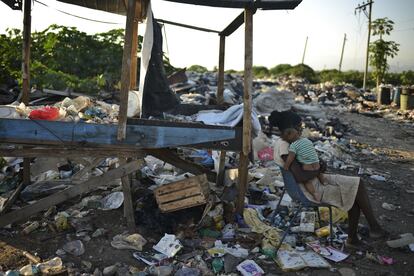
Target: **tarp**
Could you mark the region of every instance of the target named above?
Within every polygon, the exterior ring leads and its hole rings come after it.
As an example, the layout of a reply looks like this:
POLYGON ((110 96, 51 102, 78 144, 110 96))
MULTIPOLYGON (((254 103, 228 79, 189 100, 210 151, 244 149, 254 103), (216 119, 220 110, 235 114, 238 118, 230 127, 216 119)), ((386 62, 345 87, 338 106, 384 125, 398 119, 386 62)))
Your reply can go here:
POLYGON ((163 62, 162 39, 161 27, 153 18, 151 7, 152 6, 148 4, 146 29, 144 37, 141 63, 139 91, 142 91, 142 111, 141 118, 147 118, 151 116, 161 116, 163 112, 171 110, 179 103, 178 99, 175 94, 170 88, 166 75, 163 62))

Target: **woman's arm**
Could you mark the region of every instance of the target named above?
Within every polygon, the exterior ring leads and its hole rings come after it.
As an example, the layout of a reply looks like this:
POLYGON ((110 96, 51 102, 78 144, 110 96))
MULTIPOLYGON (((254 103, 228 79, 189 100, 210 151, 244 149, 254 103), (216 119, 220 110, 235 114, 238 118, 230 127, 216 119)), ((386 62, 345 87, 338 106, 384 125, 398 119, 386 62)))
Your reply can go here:
POLYGON ((296 155, 294 152, 289 151, 289 153, 285 162, 284 167, 285 170, 289 170, 290 166, 295 159, 296 155))

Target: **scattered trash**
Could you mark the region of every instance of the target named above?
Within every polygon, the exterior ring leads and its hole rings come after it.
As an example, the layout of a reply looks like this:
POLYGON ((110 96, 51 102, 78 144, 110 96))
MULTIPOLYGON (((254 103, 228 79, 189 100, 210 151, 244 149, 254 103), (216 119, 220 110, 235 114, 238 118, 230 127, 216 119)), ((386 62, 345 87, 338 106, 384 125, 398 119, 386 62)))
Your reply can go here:
POLYGON ((59 272, 60 271, 63 269, 63 263, 61 259, 62 258, 56 257, 52 259, 45 262, 40 263, 35 266, 40 270, 41 274, 42 273, 46 275, 59 272))
POLYGON ((67 243, 63 246, 63 250, 66 252, 75 256, 80 256, 80 255, 84 254, 85 250, 83 243, 79 240, 75 240, 67 243))
POLYGON ((46 106, 46 107, 39 108, 31 111, 29 115, 29 118, 33 120, 46 120, 53 121, 58 119, 59 117, 59 109, 55 107, 46 106))
POLYGON ((278 252, 276 261, 280 267, 284 271, 295 271, 300 270, 306 267, 321 268, 329 268, 330 264, 324 260, 324 259, 314 252, 310 251, 300 252, 293 250, 279 250, 278 252))
POLYGON ((38 228, 39 228, 40 224, 38 221, 34 221, 36 222, 33 222, 26 227, 22 230, 22 233, 26 235, 32 232, 38 228))
POLYGON ((182 249, 183 246, 182 246, 180 242, 176 237, 175 235, 165 234, 163 238, 155 245, 152 248, 163 254, 169 257, 172 257, 176 255, 178 251, 182 249))
POLYGON ((371 175, 370 178, 378 181, 384 181, 387 179, 383 176, 379 175, 371 175))
POLYGON ((315 220, 316 216, 315 212, 303 212, 301 213, 300 224, 300 231, 305 232, 312 232, 312 234, 315 230, 315 220))
POLYGON ((387 245, 392 248, 397 248, 406 246, 412 244, 414 244, 414 237, 412 233, 404 233, 406 234, 401 234, 399 239, 392 240, 388 241, 386 241, 387 245))
POLYGON ((142 251, 143 246, 148 242, 139 234, 135 233, 136 234, 129 235, 125 234, 121 234, 114 236, 112 242, 111 241, 111 246, 117 249, 131 249, 139 251, 142 251))
POLYGON ((335 262, 340 262, 346 259, 349 255, 331 246, 321 246, 319 241, 318 240, 316 241, 307 243, 308 246, 317 253, 324 257, 325 258, 335 262))
POLYGON ((110 210, 117 209, 122 205, 124 200, 124 196, 123 192, 113 192, 102 199, 102 205, 101 209, 104 210, 110 210))
POLYGON ((374 254, 367 251, 366 254, 366 258, 379 264, 386 265, 390 265, 394 264, 394 259, 391 257, 383 256, 374 254))
POLYGON ((264 274, 264 272, 263 270, 255 261, 251 260, 245 260, 237 266, 237 270, 244 276, 259 276, 264 274))
POLYGON ((133 255, 136 259, 140 260, 146 264, 151 266, 155 265, 159 265, 165 260, 169 257, 161 253, 150 252, 152 253, 144 252, 134 252, 133 255))

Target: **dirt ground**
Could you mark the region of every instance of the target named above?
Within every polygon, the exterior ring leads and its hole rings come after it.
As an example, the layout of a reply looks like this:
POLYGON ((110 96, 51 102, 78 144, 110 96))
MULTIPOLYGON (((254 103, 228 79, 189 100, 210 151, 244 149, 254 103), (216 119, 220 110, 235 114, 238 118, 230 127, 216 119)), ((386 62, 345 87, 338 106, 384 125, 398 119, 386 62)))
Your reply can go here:
MULTIPOLYGON (((338 116, 342 122, 349 124, 354 129, 346 136, 353 139, 362 146, 374 151, 376 155, 366 155, 361 153, 353 156, 364 168, 370 168, 387 176, 387 181, 374 181, 367 176, 363 176, 376 214, 382 226, 394 236, 403 233, 414 232, 414 124, 408 125, 387 119, 369 117, 354 113, 344 113, 339 115, 331 110, 330 115, 338 116), (398 210, 392 211, 385 210, 381 206, 384 202, 399 206, 398 210)), ((111 247, 110 242, 114 236, 126 230, 126 223, 122 215, 122 208, 110 211, 100 211, 96 210, 87 216, 95 229, 101 227, 107 230, 107 234, 84 243, 87 251, 80 257, 67 256, 62 258, 65 264, 72 264, 83 272, 92 272, 96 268, 102 268, 118 263, 126 264, 142 270, 145 266, 133 258, 130 250, 118 250, 111 247), (93 265, 89 267, 89 262, 93 265)), ((56 256, 56 250, 62 247, 68 240, 77 238, 73 230, 62 233, 50 234, 50 231, 37 231, 27 236, 21 235, 20 228, 11 230, 0 230, 0 268, 4 270, 18 268, 29 262, 19 253, 23 250, 39 256, 43 259, 51 258, 56 256)), ((297 272, 286 273, 286 275, 341 275, 337 269, 346 267, 352 269, 356 275, 413 275, 414 267, 414 253, 406 249, 390 249, 382 242, 372 242, 375 254, 393 257, 395 264, 387 266, 378 264, 355 252, 346 260, 338 264, 333 264, 333 269, 316 270, 308 269, 297 272)), ((162 235, 161 231, 148 231, 148 226, 137 221, 139 232, 152 243, 156 243, 162 235)), ((261 261, 256 261, 266 271, 266 275, 279 275, 283 273, 273 261, 261 261)), ((355 175, 357 171, 348 171, 340 170, 341 174, 355 175)), ((70 202, 64 204, 70 206, 70 202)))

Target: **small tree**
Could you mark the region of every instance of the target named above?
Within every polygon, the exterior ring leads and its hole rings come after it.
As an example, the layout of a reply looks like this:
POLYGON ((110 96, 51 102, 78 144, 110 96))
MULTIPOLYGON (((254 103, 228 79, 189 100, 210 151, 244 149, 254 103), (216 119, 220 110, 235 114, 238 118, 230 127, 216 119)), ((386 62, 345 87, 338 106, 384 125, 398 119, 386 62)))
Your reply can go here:
POLYGON ((379 92, 379 86, 381 82, 383 82, 387 72, 389 68, 388 62, 388 58, 392 58, 396 56, 399 50, 399 44, 393 41, 384 41, 383 36, 389 35, 393 29, 394 22, 386 17, 384 18, 379 18, 372 22, 371 27, 373 31, 373 36, 378 36, 380 38, 370 44, 369 49, 370 66, 374 67, 374 76, 376 79, 376 84, 377 92, 379 92))

